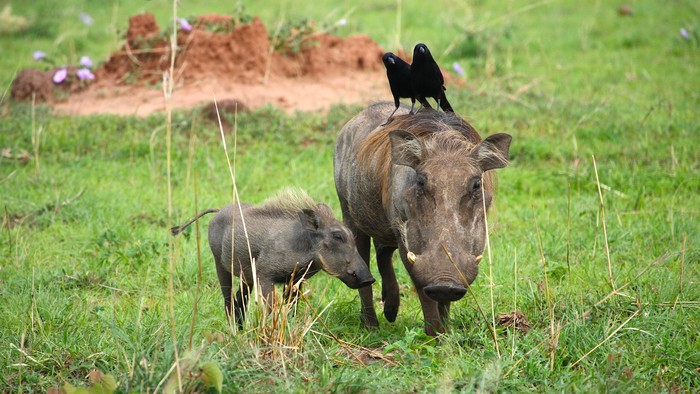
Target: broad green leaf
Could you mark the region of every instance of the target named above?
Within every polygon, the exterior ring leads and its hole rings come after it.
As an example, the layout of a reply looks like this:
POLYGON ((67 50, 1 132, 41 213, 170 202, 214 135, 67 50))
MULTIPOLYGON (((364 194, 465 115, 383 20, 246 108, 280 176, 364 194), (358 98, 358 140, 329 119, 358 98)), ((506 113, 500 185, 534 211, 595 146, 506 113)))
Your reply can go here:
POLYGON ((106 393, 109 394, 113 393, 116 389, 117 387, 117 383, 115 377, 111 374, 107 374, 102 377, 101 382, 102 386, 103 386, 106 393))
POLYGON ((214 386, 218 393, 222 392, 223 379, 223 375, 219 367, 215 362, 207 362, 202 365, 201 368, 203 374, 206 380, 203 379, 204 382, 212 386, 214 386))
POLYGON ((91 394, 90 391, 85 388, 81 387, 77 387, 72 385, 69 383, 65 383, 63 387, 63 391, 67 394, 91 394))

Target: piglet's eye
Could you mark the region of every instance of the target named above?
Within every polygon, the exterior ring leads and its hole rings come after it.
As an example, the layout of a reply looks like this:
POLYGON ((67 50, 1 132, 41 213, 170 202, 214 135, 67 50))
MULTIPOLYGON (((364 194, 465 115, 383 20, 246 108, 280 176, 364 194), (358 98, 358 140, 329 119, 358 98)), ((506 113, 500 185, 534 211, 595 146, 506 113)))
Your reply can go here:
POLYGON ((343 242, 344 240, 343 235, 339 232, 333 232, 332 235, 334 239, 343 242))

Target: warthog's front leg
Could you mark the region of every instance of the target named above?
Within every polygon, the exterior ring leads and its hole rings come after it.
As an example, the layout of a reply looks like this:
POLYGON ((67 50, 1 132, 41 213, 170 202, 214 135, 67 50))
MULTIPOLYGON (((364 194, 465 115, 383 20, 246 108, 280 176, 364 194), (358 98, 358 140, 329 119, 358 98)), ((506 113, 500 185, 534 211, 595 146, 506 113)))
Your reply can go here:
POLYGON ((438 306, 438 302, 431 299, 425 294, 423 288, 415 287, 420 300, 425 322, 424 329, 426 334, 430 336, 437 336, 438 333, 444 333, 445 329, 438 306))
MULTIPOLYGON (((364 325, 369 328, 377 328, 379 325, 374 307, 373 298, 372 286, 366 286, 358 289, 361 301, 361 320, 364 325)), ((369 268, 370 256, 370 237, 363 233, 358 231, 357 232, 353 231, 356 236, 356 244, 358 252, 369 268)))
POLYGON ((438 303, 438 307, 440 318, 442 322, 446 327, 448 324, 449 315, 451 302, 447 301, 448 302, 440 302, 438 303))
POLYGON ((375 241, 376 256, 379 270, 382 280, 382 300, 384 303, 384 315, 389 322, 394 322, 398 312, 400 301, 398 284, 393 267, 392 258, 393 252, 397 249, 383 246, 375 241))

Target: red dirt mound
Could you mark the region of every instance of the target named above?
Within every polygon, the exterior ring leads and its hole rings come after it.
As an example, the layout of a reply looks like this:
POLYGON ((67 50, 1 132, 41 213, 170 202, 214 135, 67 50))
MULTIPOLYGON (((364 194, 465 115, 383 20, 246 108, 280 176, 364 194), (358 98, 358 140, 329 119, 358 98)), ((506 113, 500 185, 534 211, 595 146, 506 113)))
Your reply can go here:
MULTIPOLYGON (((304 37, 305 43, 300 51, 282 53, 271 50, 271 39, 263 23, 256 17, 248 24, 235 25, 230 17, 219 15, 206 15, 198 18, 191 31, 178 30, 174 72, 175 90, 171 103, 175 107, 191 107, 214 98, 237 100, 250 109, 270 103, 288 111, 328 109, 333 103, 364 103, 384 99, 391 99, 381 59, 383 50, 367 36, 361 35, 344 38, 323 34, 314 34, 304 37)), ((107 113, 145 115, 165 108, 162 90, 158 88, 170 66, 170 35, 160 29, 152 14, 141 14, 130 18, 124 46, 95 71, 96 79, 85 88, 69 90, 73 92, 63 101, 54 100, 54 93, 41 91, 47 87, 36 80, 37 74, 31 75, 29 88, 18 87, 18 91, 37 91, 36 97, 53 101, 58 112, 70 114, 107 113)), ((50 79, 51 72, 44 74, 50 79)))

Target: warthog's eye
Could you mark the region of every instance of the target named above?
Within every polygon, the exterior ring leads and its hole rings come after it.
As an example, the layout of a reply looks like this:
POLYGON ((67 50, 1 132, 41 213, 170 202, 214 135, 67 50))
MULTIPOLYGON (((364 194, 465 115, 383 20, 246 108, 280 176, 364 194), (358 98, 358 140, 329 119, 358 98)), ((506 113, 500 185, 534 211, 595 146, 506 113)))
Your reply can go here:
POLYGON ((341 232, 336 232, 338 231, 334 232, 333 231, 332 235, 335 240, 342 242, 344 242, 344 238, 341 232))
POLYGON ((416 184, 418 191, 424 191, 426 187, 426 177, 424 174, 418 173, 416 176, 416 184))
POLYGON ((469 185, 469 190, 474 196, 475 197, 480 197, 482 192, 481 190, 482 186, 481 178, 480 177, 478 178, 474 178, 470 180, 469 185))

